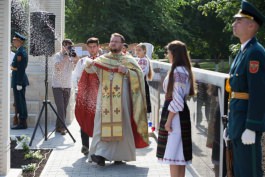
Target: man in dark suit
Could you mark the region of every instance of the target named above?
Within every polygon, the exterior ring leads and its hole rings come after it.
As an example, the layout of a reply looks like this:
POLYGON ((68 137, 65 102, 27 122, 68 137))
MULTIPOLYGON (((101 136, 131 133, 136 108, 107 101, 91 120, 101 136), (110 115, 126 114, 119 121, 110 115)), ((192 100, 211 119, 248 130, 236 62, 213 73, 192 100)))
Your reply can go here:
POLYGON ((230 86, 230 108, 228 129, 224 131, 224 139, 227 140, 229 138, 232 142, 234 169, 234 177, 262 177, 263 172, 262 171, 261 138, 262 134, 265 130, 265 111, 264 107, 265 103, 265 48, 257 41, 256 34, 265 20, 264 16, 251 4, 248 2, 243 0, 241 6, 241 10, 234 16, 235 20, 232 25, 233 29, 233 35, 240 39, 241 47, 231 66, 229 82, 230 86))
POLYGON ((27 110, 26 100, 25 98, 26 88, 29 84, 28 78, 25 72, 28 64, 28 56, 26 51, 24 47, 23 46, 24 42, 26 39, 24 36, 16 32, 15 31, 15 35, 13 38, 13 44, 17 49, 17 51, 14 57, 11 65, 12 75, 11 81, 11 85, 13 89, 13 93, 14 95, 16 108, 19 115, 19 122, 17 126, 11 128, 14 129, 26 129, 27 127, 27 119, 28 115, 27 110))

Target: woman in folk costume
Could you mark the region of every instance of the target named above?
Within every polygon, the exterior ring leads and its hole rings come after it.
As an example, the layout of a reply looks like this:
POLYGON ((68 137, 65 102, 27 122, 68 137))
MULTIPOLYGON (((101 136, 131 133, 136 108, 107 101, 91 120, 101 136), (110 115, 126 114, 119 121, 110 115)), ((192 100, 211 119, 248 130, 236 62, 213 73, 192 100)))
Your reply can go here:
POLYGON ((166 99, 163 108, 160 123, 157 152, 156 156, 158 157, 159 162, 171 165, 170 166, 170 171, 171 177, 185 177, 185 166, 191 162, 192 158, 192 148, 191 131, 190 112, 185 100, 186 97, 194 94, 194 85, 193 72, 192 74, 190 59, 187 50, 186 46, 183 42, 179 41, 173 41, 168 44, 167 49, 169 61, 172 65, 169 73, 165 79, 163 84, 163 88, 166 94, 166 99))
POLYGON ((147 81, 148 80, 152 80, 153 74, 152 66, 149 59, 146 54, 147 50, 145 45, 143 43, 139 43, 136 47, 136 52, 138 64, 139 64, 143 72, 144 76, 145 85, 146 99, 147 109, 147 113, 150 113, 151 111, 151 103, 150 96, 149 85, 147 81))

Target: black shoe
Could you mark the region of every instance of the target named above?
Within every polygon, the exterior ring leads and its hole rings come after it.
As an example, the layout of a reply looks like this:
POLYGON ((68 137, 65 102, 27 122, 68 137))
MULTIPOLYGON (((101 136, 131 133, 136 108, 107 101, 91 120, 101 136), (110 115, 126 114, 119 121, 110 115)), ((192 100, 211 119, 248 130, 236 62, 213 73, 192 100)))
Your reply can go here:
POLYGON ((114 165, 121 165, 126 164, 126 162, 120 161, 114 161, 114 165))
POLYGON ((27 129, 27 126, 20 124, 16 126, 11 128, 12 129, 14 130, 27 129))
POLYGON ((89 148, 83 145, 81 149, 81 151, 86 157, 89 153, 89 148))
POLYGON ((66 135, 67 132, 66 129, 62 128, 61 131, 61 135, 66 135))
POLYGON ((92 156, 91 154, 91 157, 92 161, 96 163, 100 166, 105 166, 105 158, 104 157, 93 154, 92 156))

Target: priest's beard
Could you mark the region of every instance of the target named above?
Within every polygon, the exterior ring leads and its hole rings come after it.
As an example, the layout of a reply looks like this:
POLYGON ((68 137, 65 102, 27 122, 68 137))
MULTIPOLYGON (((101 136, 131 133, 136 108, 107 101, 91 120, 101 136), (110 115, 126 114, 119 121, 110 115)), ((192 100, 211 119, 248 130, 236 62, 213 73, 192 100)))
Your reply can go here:
POLYGON ((113 53, 120 53, 121 51, 121 49, 114 49, 110 48, 110 51, 113 53))

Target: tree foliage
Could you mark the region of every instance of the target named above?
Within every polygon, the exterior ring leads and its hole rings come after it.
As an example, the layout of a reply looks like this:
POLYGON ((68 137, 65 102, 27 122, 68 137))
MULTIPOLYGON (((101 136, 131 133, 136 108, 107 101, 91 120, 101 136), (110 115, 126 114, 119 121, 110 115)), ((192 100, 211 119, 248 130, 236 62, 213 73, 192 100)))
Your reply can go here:
POLYGON ((28 13, 29 11, 28 0, 12 0, 11 3, 11 36, 15 35, 14 34, 14 32, 18 32, 26 36, 28 36, 28 24, 29 26, 28 19, 28 13))
MULTIPOLYGON (((124 35, 127 43, 149 42, 156 46, 156 49, 160 49, 173 40, 180 40, 186 43, 189 49, 192 58, 210 58, 217 59, 226 58, 230 55, 229 46, 233 43, 238 43, 238 40, 232 37, 231 25, 233 20, 233 15, 239 11, 241 1, 237 0, 172 0, 117 0, 113 1, 107 0, 66 0, 66 36, 72 39, 76 42, 85 42, 88 37, 95 36, 99 38, 101 43, 109 42, 110 33, 118 32, 124 35)), ((262 0, 255 0, 255 6, 259 9, 265 9, 265 6, 262 0)), ((264 34, 262 39, 264 40, 264 34)))
MULTIPOLYGON (((232 17, 239 11, 240 7, 241 1, 237 0, 213 0, 208 2, 207 2, 198 6, 198 11, 199 9, 202 13, 202 14, 206 16, 210 13, 214 12, 214 13, 216 17, 221 19, 226 25, 224 29, 224 31, 229 31, 232 35, 232 27, 233 19, 232 17)), ((256 8, 260 10, 262 14, 265 14, 265 7, 264 0, 248 0, 248 2, 252 3, 256 8)), ((235 51, 237 51, 239 47, 238 42, 240 42, 236 39, 232 37, 231 42, 232 44, 229 45, 229 48, 233 55, 234 53, 235 55, 235 51)), ((265 44, 265 31, 264 27, 265 26, 261 27, 257 35, 257 36, 259 40, 262 44, 265 44)), ((193 2, 198 4, 199 2, 200 4, 200 0, 194 0, 193 2)))
MULTIPOLYGON (((17 32, 27 37, 28 39, 29 35, 29 21, 28 23, 29 15, 29 1, 27 0, 12 0, 11 3, 11 37, 10 42, 12 42, 12 39, 15 34, 15 32, 17 32)), ((28 43, 27 39, 25 44, 26 50, 27 48, 27 43, 28 43)), ((16 50, 13 46, 12 50, 14 51, 16 50)))
POLYGON ((124 35, 128 42, 153 41, 151 42, 166 44, 170 38, 168 36, 172 37, 171 33, 176 30, 177 25, 171 15, 173 0, 147 0, 143 1, 139 0, 117 0, 113 1, 103 0, 66 0, 66 35, 76 41, 83 42, 90 36, 98 36, 103 43, 109 41, 110 34, 114 32, 118 32, 124 35), (172 25, 169 25, 171 21, 172 25), (165 8, 168 4, 169 6, 165 8))

